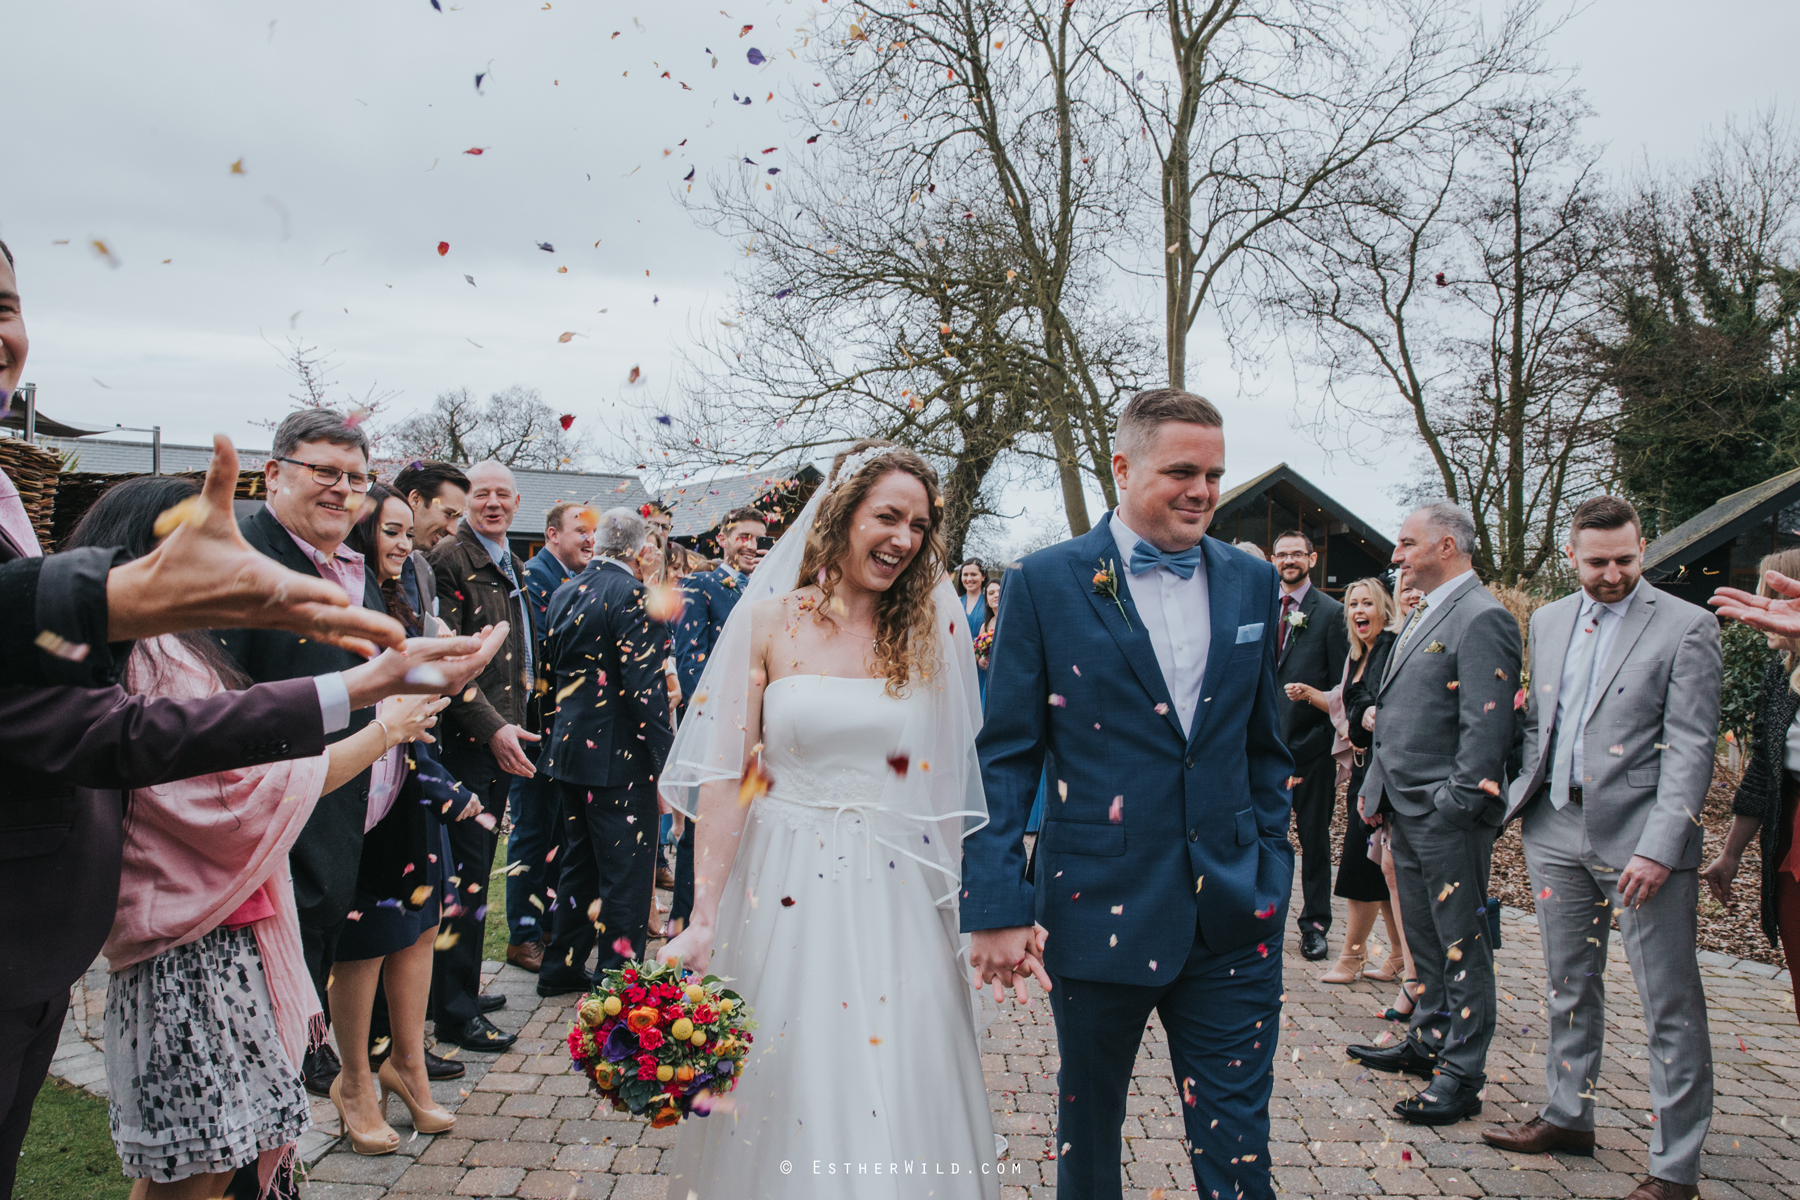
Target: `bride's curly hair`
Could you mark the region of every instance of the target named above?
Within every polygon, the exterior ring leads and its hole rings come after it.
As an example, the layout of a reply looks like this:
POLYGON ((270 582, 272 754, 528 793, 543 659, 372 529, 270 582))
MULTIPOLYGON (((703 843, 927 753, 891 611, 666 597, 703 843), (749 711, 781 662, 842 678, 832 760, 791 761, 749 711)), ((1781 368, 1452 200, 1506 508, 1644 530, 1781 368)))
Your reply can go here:
POLYGON ((941 533, 944 511, 936 470, 917 452, 884 439, 865 439, 837 456, 824 486, 828 491, 810 528, 796 587, 819 586, 822 595, 816 613, 826 614, 843 575, 842 563, 849 550, 851 519, 875 484, 893 470, 918 478, 927 493, 929 528, 918 552, 892 586, 877 599, 874 651, 891 696, 902 697, 911 681, 929 679, 938 656, 937 608, 931 594, 944 573, 947 549, 941 533), (879 451, 846 479, 839 478, 847 459, 872 448, 879 451))

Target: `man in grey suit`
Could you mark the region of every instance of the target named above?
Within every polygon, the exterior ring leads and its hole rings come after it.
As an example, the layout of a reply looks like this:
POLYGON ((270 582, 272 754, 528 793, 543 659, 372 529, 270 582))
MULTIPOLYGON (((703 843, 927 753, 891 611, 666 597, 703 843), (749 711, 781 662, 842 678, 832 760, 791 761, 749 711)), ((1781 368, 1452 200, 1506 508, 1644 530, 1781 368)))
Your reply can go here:
POLYGON ((1431 1081, 1422 1092, 1393 1106, 1397 1116, 1414 1123, 1445 1126, 1480 1112, 1487 1049, 1497 1021, 1493 950, 1484 904, 1494 841, 1505 810, 1503 781, 1513 730, 1521 651, 1518 623, 1477 581, 1472 562, 1474 520, 1450 501, 1438 501, 1410 513, 1401 527, 1393 560, 1404 567, 1408 583, 1426 593, 1404 626, 1378 690, 1374 740, 1359 803, 1366 821, 1389 824, 1399 900, 1420 989, 1407 1038, 1394 1047, 1351 1046, 1349 1056, 1373 1069, 1421 1076, 1431 1081))
POLYGON ((1523 771, 1512 786, 1507 819, 1523 814, 1522 834, 1549 979, 1546 1079, 1549 1101, 1536 1118, 1514 1128, 1485 1130, 1484 1140, 1503 1149, 1538 1154, 1551 1150, 1593 1155, 1594 1097, 1604 1038, 1604 980, 1611 914, 1616 916, 1648 1025, 1650 1105, 1655 1114, 1646 1179, 1627 1200, 1688 1200, 1697 1195, 1699 1160, 1712 1112, 1712 1064, 1705 999, 1697 959, 1696 910, 1703 835, 1698 819, 1713 773, 1722 673, 1719 625, 1714 615, 1641 581, 1643 541, 1638 513, 1626 500, 1602 495, 1576 508, 1568 550, 1583 589, 1537 611, 1531 621, 1532 670, 1523 771))

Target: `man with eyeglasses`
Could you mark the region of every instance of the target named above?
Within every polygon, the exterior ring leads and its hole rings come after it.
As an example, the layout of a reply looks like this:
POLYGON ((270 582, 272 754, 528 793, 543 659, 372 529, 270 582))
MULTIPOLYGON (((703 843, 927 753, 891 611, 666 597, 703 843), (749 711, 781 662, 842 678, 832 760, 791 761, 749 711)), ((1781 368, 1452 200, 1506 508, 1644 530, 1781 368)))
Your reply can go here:
MULTIPOLYGON (((1305 532, 1293 529, 1276 537, 1271 557, 1280 579, 1277 680, 1283 687, 1282 737, 1295 764, 1292 784, 1293 820, 1301 845, 1302 906, 1297 921, 1303 957, 1316 962, 1328 954, 1327 932, 1331 924, 1331 828, 1336 792, 1336 767, 1331 755, 1335 731, 1327 715, 1307 700, 1302 684, 1326 693, 1341 684, 1348 655, 1348 635, 1342 603, 1311 586, 1310 575, 1318 560, 1314 544, 1305 532)), ((1363 948, 1346 946, 1345 954, 1363 953, 1363 948)))
MULTIPOLYGON (((378 584, 359 554, 344 544, 372 482, 367 434, 335 410, 316 408, 293 412, 278 426, 264 474, 268 502, 238 524, 249 545, 285 566, 340 586, 352 603, 379 612, 387 611, 378 584)), ((326 992, 339 936, 352 906, 361 853, 371 773, 365 771, 343 786, 321 798, 289 855, 305 959, 324 1011, 329 1014, 326 992)), ((217 630, 219 643, 252 680, 259 683, 327 675, 357 666, 362 660, 351 651, 281 630, 217 630)), ((328 1043, 307 1055, 303 1079, 314 1095, 326 1096, 341 1064, 328 1043)), ((373 707, 353 711, 338 737, 358 733, 374 715, 373 707)))

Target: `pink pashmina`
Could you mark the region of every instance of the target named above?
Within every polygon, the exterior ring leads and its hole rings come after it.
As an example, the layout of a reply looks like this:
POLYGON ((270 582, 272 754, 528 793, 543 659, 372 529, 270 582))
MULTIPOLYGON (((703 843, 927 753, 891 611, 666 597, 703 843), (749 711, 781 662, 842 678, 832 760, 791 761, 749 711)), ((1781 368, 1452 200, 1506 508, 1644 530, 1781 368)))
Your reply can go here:
MULTIPOLYGON (((325 1024, 303 955, 287 854, 313 811, 327 774, 329 754, 240 769, 134 790, 128 815, 117 913, 104 952, 113 973, 199 939, 225 922, 264 884, 274 915, 253 923, 282 1047, 298 1071, 309 1042, 323 1039, 325 1024)), ((135 654, 127 669, 132 691, 176 698, 205 697, 223 690, 216 674, 174 638, 164 636, 145 647, 156 657, 151 667, 135 654)), ((258 1172, 265 1195, 277 1168, 295 1149, 291 1145, 259 1155, 258 1172)))

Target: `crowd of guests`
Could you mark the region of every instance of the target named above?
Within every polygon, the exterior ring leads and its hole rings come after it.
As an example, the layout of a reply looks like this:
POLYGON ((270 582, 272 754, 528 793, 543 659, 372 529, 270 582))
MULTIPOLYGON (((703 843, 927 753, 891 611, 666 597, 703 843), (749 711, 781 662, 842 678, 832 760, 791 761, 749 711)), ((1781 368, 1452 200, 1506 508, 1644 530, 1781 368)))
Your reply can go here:
MULTIPOLYGON (((394 1153, 393 1096, 422 1134, 455 1128, 430 1086, 465 1072, 457 1052, 499 1053, 516 1039, 488 1018, 506 999, 480 991, 482 950, 503 816, 507 962, 535 975, 540 996, 579 992, 692 917, 694 828, 659 805, 655 783, 720 631, 772 541, 767 514, 740 508, 718 522, 716 564, 671 541, 669 511, 559 504, 544 515, 543 549, 520 563, 508 545, 522 499, 505 465, 415 462, 385 484, 372 475, 366 434, 342 413, 305 408, 280 423, 264 471, 268 502, 233 521, 236 454, 221 438, 205 486, 171 477, 133 478, 106 491, 55 556, 43 557, 15 488, 0 481, 0 744, 10 781, 0 834, 12 886, 0 901, 0 1200, 5 1200, 75 980, 101 951, 110 970, 104 1026, 112 1138, 140 1197, 285 1195, 310 1093, 330 1098, 357 1153, 394 1153), (56 923, 30 909, 43 894, 63 898, 56 923), (665 922, 654 900, 658 885, 673 889, 665 922)), ((1341 952, 1321 982, 1401 981, 1388 1017, 1408 1023, 1404 1039, 1347 1048, 1358 1063, 1425 1081, 1394 1113, 1405 1121, 1442 1126, 1479 1114, 1496 1016, 1497 909, 1487 888, 1496 835, 1519 819, 1547 970, 1546 1104, 1534 1119, 1481 1135, 1503 1151, 1592 1153, 1605 1017, 1602 982, 1615 921, 1645 1008, 1653 1130, 1646 1178, 1627 1200, 1691 1200, 1712 1112, 1711 1049, 1696 947, 1699 885, 1727 903, 1750 840, 1760 841, 1763 929, 1800 966, 1800 551, 1768 557, 1758 595, 1720 589, 1718 611, 1766 631, 1772 650, 1730 834, 1704 872, 1699 814, 1712 778, 1723 674, 1717 618, 1644 582, 1642 520, 1626 500, 1602 495, 1574 510, 1567 551, 1581 588, 1531 615, 1529 636, 1475 576, 1471 517, 1446 501, 1410 513, 1396 538, 1397 594, 1380 577, 1352 581, 1337 599, 1313 584, 1318 549, 1302 530, 1238 548, 1272 563, 1280 584, 1273 651, 1302 879, 1295 923, 1305 960, 1329 957, 1334 895, 1347 903, 1341 952), (1347 805, 1334 882, 1331 832, 1340 787, 1347 805)), ((973 558, 953 572, 984 695, 1005 584, 973 558)), ((0 242, 0 395, 16 384, 28 350, 10 252, 0 242)), ((1058 785, 1047 761, 1028 832, 1058 785)))
MULTIPOLYGON (((1705 997, 1698 968, 1697 900, 1702 880, 1719 902, 1729 902, 1742 854, 1754 838, 1761 845, 1763 929, 1800 964, 1800 620, 1784 597, 1800 593, 1800 550, 1765 558, 1758 596, 1721 589, 1720 612, 1756 623, 1779 654, 1768 666, 1733 825, 1715 861, 1702 872, 1700 811, 1713 775, 1723 676, 1718 619, 1642 580, 1643 523, 1628 501, 1602 495, 1573 512, 1567 554, 1581 588, 1531 616, 1528 659, 1518 623, 1474 573, 1472 518, 1446 501, 1412 512, 1396 539, 1397 593, 1381 577, 1353 580, 1336 599, 1313 585, 1318 550, 1304 531, 1283 532, 1268 549, 1240 542, 1240 550, 1273 563, 1281 582, 1275 655, 1300 864, 1300 898, 1293 914, 1305 960, 1329 957, 1333 896, 1344 899, 1348 926, 1322 984, 1401 981, 1386 1017, 1407 1023, 1405 1038, 1347 1047, 1353 1061, 1425 1081, 1394 1113, 1407 1122, 1445 1126, 1479 1114, 1497 1013, 1494 966, 1499 906, 1488 894, 1493 845, 1504 826, 1519 819, 1547 971, 1546 1105, 1524 1124, 1483 1130, 1487 1143, 1512 1153, 1592 1153, 1605 1019, 1602 982, 1614 923, 1637 982, 1647 1030, 1650 1100, 1656 1119, 1645 1176, 1628 1200, 1689 1200, 1697 1194, 1701 1150, 1712 1120, 1712 1072, 1705 997), (1330 832, 1341 788, 1347 805, 1334 882, 1330 832)), ((981 668, 993 642, 1000 584, 972 559, 956 575, 981 668)))

